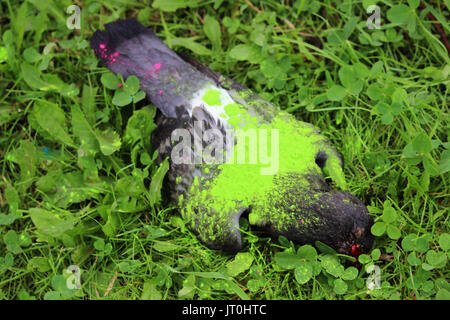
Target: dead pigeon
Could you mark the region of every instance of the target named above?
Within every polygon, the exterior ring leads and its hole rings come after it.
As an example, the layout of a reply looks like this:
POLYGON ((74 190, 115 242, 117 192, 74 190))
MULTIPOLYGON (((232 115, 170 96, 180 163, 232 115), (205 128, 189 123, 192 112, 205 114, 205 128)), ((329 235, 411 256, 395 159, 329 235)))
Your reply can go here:
POLYGON ((132 18, 105 24, 105 31, 96 31, 91 40, 91 48, 109 70, 126 78, 132 75, 139 77, 141 88, 149 100, 161 111, 155 123, 159 126, 150 139, 159 151, 159 161, 169 158, 170 168, 165 181, 172 201, 178 205, 188 227, 210 248, 233 252, 241 251, 243 244, 239 223, 241 215, 248 214, 249 224, 265 231, 276 237, 283 236, 299 244, 323 242, 341 253, 355 256, 370 249, 373 239, 370 230, 373 220, 365 205, 347 191, 340 155, 324 135, 313 125, 296 120, 293 116, 270 103, 240 84, 204 66, 192 59, 173 51, 149 29, 132 18), (328 174, 340 190, 332 189, 323 176, 328 174))

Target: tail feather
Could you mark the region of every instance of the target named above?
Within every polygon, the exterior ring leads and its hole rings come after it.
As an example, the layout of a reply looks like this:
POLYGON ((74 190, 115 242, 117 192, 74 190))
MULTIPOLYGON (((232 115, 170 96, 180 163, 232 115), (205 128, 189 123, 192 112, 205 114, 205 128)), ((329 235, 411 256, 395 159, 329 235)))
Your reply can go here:
POLYGON ((193 94, 202 87, 209 79, 183 60, 150 30, 134 19, 119 20, 105 25, 105 31, 96 31, 91 39, 91 47, 97 56, 112 72, 122 75, 125 79, 131 75, 135 75, 139 78, 142 90, 146 92, 147 96, 160 110, 167 117, 177 118, 176 108, 181 108, 178 113, 191 112, 192 107, 189 102, 193 94))
POLYGON ((105 27, 106 31, 96 31, 91 40, 91 46, 94 50, 102 44, 104 44, 109 50, 114 51, 121 43, 130 39, 140 34, 147 34, 151 36, 154 36, 153 32, 142 25, 134 19, 127 19, 125 20, 118 20, 112 23, 106 24, 105 27))

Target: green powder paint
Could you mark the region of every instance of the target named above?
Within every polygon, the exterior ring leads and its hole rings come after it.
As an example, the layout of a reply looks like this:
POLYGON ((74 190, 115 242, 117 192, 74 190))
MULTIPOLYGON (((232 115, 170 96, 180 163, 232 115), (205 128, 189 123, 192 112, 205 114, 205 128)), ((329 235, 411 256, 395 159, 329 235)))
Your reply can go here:
POLYGON ((329 174, 332 180, 336 183, 338 187, 345 190, 347 188, 346 184, 345 177, 343 174, 341 166, 341 161, 336 157, 330 157, 326 162, 326 164, 324 168, 324 172, 325 174, 329 174))
MULTIPOLYGON (((261 174, 261 169, 268 166, 268 164, 239 164, 234 161, 234 163, 218 165, 221 172, 216 178, 212 186, 208 191, 209 195, 221 204, 220 210, 235 212, 240 205, 248 206, 262 201, 266 196, 266 194, 272 192, 274 185, 273 180, 275 175, 265 175, 261 174)), ((275 117, 271 123, 265 126, 269 132, 275 128, 279 133, 279 142, 278 146, 279 150, 279 167, 277 175, 281 176, 290 172, 295 172, 303 174, 321 174, 320 170, 315 163, 315 158, 319 147, 316 143, 320 141, 323 137, 319 135, 314 135, 314 130, 310 126, 296 121, 292 118, 288 120, 283 117, 275 117)), ((235 147, 231 156, 235 161, 237 148, 235 147)), ((269 145, 268 152, 270 155, 270 136, 268 135, 267 141, 269 145)), ((249 149, 248 142, 245 149, 248 155, 249 149)), ((249 127, 247 121, 245 128, 249 127)), ((259 148, 257 153, 259 157, 259 148)))
POLYGON ((208 89, 204 94, 202 98, 202 100, 210 106, 220 106, 221 104, 220 96, 221 92, 218 90, 212 89, 208 89))
POLYGON ((229 117, 237 116, 240 114, 245 114, 245 110, 241 105, 234 103, 230 104, 227 104, 224 108, 224 110, 229 117))
MULTIPOLYGON (((232 217, 243 208, 253 207, 249 218, 250 224, 263 225, 270 219, 276 216, 276 221, 270 221, 280 230, 286 230, 294 221, 292 212, 299 208, 291 208, 293 199, 289 198, 289 190, 307 189, 311 186, 305 175, 322 175, 321 170, 315 162, 315 157, 320 150, 325 151, 329 156, 327 163, 327 168, 332 179, 341 187, 345 187, 345 180, 337 153, 324 136, 317 133, 317 129, 310 124, 298 121, 291 115, 278 109, 269 123, 260 116, 252 116, 248 106, 235 103, 224 106, 224 110, 228 118, 228 123, 233 126, 239 135, 239 128, 244 132, 249 129, 267 129, 267 157, 271 151, 270 139, 272 130, 278 130, 279 135, 278 146, 279 169, 276 175, 261 175, 261 168, 267 168, 270 164, 240 164, 236 163, 236 145, 231 156, 234 162, 218 165, 219 172, 209 185, 195 180, 189 196, 184 203, 183 214, 192 223, 191 227, 197 230, 201 239, 207 243, 217 241, 230 234, 232 217), (276 184, 276 180, 280 177, 284 179, 282 184, 276 184)), ((204 95, 202 99, 210 105, 220 105, 219 91, 210 89, 204 95)), ((305 227, 312 223, 318 224, 317 217, 310 217, 306 214, 302 219, 305 227)), ((248 155, 249 147, 248 142, 244 147, 248 155)), ((318 192, 315 198, 320 198, 322 194, 318 192)), ((305 196, 304 201, 313 201, 305 196)), ((259 140, 257 152, 259 161, 259 144, 259 140)), ((297 197, 302 197, 301 192, 297 197)))

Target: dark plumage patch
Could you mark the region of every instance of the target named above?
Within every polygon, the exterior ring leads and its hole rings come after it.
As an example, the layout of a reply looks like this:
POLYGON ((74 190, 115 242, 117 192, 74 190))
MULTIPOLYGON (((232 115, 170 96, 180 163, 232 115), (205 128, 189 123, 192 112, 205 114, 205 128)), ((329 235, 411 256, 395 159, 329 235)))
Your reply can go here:
POLYGON ((274 177, 276 194, 268 193, 264 207, 257 207, 252 209, 259 211, 259 215, 265 215, 264 220, 268 222, 260 227, 276 237, 282 235, 300 244, 313 243, 318 240, 329 245, 341 253, 350 253, 352 245, 357 244, 361 245, 364 251, 370 249, 374 238, 370 235, 370 228, 373 222, 373 217, 369 215, 366 207, 361 201, 346 191, 331 190, 322 178, 317 176, 303 176, 296 173, 292 173, 274 177), (305 179, 310 181, 309 188, 300 187, 305 179))
MULTIPOLYGON (((113 51, 119 48, 122 43, 141 34, 144 34, 157 40, 157 37, 147 28, 134 19, 127 19, 125 20, 120 20, 105 25, 106 32, 98 31, 95 32, 91 39, 91 48, 95 51, 99 49, 101 44, 105 45, 108 50, 113 51)), ((105 62, 104 58, 102 61, 105 62)))

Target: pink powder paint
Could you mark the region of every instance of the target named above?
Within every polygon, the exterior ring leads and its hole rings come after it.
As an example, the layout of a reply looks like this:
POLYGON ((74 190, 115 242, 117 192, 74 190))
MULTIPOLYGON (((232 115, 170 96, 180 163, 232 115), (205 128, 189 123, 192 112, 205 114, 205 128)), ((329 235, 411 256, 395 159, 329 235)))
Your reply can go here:
POLYGON ((104 44, 100 44, 99 46, 102 50, 103 48, 104 50, 105 46, 104 44))
POLYGON ((154 67, 156 70, 160 70, 161 66, 161 64, 157 63, 156 64, 155 62, 154 67))
POLYGON ((162 95, 163 91, 161 90, 159 90, 158 93, 158 95, 162 95))
POLYGON ((118 87, 122 88, 124 86, 122 85, 124 84, 120 83, 119 82, 118 87))

